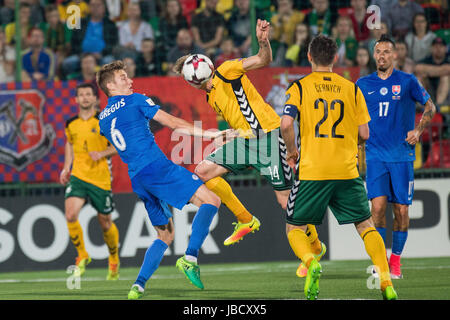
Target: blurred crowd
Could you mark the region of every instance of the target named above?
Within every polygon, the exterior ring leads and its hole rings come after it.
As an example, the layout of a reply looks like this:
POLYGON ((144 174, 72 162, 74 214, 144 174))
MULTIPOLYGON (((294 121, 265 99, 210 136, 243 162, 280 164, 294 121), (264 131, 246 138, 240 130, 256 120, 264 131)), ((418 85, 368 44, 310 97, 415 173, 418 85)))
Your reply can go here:
MULTIPOLYGON (((124 60, 131 77, 159 75, 172 75, 171 67, 179 57, 188 53, 203 53, 209 55, 217 66, 227 59, 251 55, 252 37, 250 0, 37 0, 19 0, 19 18, 22 40, 20 44, 22 68, 21 81, 61 79, 68 80, 94 81, 95 73, 101 65, 116 59, 124 60)), ((256 17, 271 21, 271 41, 273 52, 273 67, 308 66, 307 47, 309 39, 320 32, 335 38, 339 48, 338 67, 359 66, 361 76, 375 71, 375 64, 372 58, 374 42, 385 32, 397 40, 398 50, 397 68, 416 75, 431 94, 437 105, 448 103, 450 64, 449 55, 450 39, 449 0, 414 1, 410 0, 255 0, 256 17), (370 5, 377 5, 380 12, 370 10, 370 5)), ((2 0, 0 12, 0 82, 14 81, 16 60, 15 0, 2 0)))

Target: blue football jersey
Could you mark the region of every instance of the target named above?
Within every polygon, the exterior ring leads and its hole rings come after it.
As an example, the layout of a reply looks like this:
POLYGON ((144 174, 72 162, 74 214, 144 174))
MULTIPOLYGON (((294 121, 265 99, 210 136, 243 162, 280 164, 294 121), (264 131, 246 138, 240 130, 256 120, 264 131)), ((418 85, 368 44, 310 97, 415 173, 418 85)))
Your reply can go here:
POLYGON ((364 95, 371 119, 369 123, 370 136, 366 144, 366 160, 378 160, 388 162, 415 161, 415 147, 406 142, 407 133, 415 128, 415 108, 416 102, 424 105, 430 97, 414 75, 399 71, 394 69, 390 77, 385 80, 379 78, 376 72, 361 78, 356 83, 364 95))
POLYGON ((100 113, 99 118, 100 131, 117 150, 121 158, 128 166, 129 174, 130 178, 134 177, 137 173, 149 164, 165 156, 154 140, 154 136, 149 127, 149 122, 160 108, 160 106, 154 104, 151 99, 141 94, 133 93, 134 94, 109 97, 107 107, 100 113))

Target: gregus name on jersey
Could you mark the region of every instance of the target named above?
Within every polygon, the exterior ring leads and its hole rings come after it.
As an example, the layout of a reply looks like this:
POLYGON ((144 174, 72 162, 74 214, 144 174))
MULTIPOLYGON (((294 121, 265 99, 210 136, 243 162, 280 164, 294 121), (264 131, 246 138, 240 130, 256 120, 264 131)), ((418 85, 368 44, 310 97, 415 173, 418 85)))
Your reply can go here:
POLYGON ((341 91, 341 86, 333 84, 318 83, 314 83, 315 88, 317 92, 327 92, 325 91, 336 93, 340 93, 341 91))
POLYGON ((110 107, 106 108, 101 112, 99 117, 100 119, 101 120, 106 117, 113 113, 120 108, 126 105, 125 104, 124 98, 121 98, 119 101, 111 105, 110 107))

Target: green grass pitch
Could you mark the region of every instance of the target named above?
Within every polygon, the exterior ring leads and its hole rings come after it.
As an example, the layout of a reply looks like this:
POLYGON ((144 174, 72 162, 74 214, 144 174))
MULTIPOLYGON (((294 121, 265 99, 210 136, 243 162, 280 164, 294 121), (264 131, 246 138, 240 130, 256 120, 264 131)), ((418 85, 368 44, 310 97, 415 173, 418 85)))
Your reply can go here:
MULTIPOLYGON (((297 278, 295 274, 298 263, 294 261, 286 262, 210 264, 201 265, 201 275, 205 290, 196 289, 174 266, 161 266, 147 284, 146 292, 143 299, 156 300, 219 300, 223 299, 240 300, 255 300, 304 299, 303 291, 304 279, 297 278)), ((86 272, 81 278, 79 289, 68 289, 66 281, 69 276, 65 270, 30 272, 0 273, 0 300, 121 300, 127 298, 127 294, 138 273, 139 268, 122 268, 120 281, 106 281, 106 269, 93 269, 88 267, 86 272)), ((450 300, 450 256, 440 258, 402 258, 404 279, 393 281, 400 299, 413 300, 450 300)), ((381 300, 381 295, 378 289, 368 289, 368 279, 370 275, 365 271, 370 264, 370 260, 359 260, 357 261, 322 261, 323 273, 320 283, 320 299, 364 299, 381 300)))

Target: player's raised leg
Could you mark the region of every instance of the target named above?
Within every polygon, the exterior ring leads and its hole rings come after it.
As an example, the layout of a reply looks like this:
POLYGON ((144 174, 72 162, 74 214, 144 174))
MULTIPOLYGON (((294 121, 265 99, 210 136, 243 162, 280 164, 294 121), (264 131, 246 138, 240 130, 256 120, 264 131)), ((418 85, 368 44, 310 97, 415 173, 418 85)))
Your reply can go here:
POLYGON ((192 222, 192 232, 185 255, 177 260, 176 266, 183 272, 193 285, 201 289, 205 288, 200 278, 200 268, 197 262, 199 251, 204 241, 208 235, 211 223, 221 204, 220 198, 211 191, 206 186, 201 185, 197 190, 190 200, 190 202, 199 207, 199 208, 192 222))
POLYGON ((295 254, 307 268, 307 272, 304 290, 305 297, 309 300, 315 300, 318 298, 319 290, 319 281, 322 271, 322 267, 315 257, 313 251, 312 251, 310 242, 306 233, 307 225, 299 226, 292 225, 288 223, 286 227, 287 238, 292 249, 295 254))
POLYGON ((86 199, 72 196, 66 198, 65 203, 65 215, 67 223, 69 235, 71 240, 77 251, 78 255, 76 259, 76 263, 80 276, 84 274, 86 266, 92 261, 89 255, 85 248, 85 246, 82 228, 78 220, 79 213, 85 202, 86 199))
MULTIPOLYGON (((305 232, 311 245, 311 249, 318 262, 323 257, 326 252, 326 248, 325 244, 320 241, 318 235, 317 231, 315 226, 311 224, 307 224, 305 232)), ((277 200, 284 211, 287 209, 287 204, 289 196, 291 189, 287 190, 274 190, 277 200)), ((304 263, 300 262, 296 272, 297 276, 302 278, 307 276, 308 269, 304 263)))
POLYGON ((229 171, 224 167, 208 160, 204 160, 196 167, 195 172, 205 183, 206 187, 215 193, 227 207, 236 217, 238 221, 235 225, 234 232, 224 241, 224 245, 230 245, 236 243, 249 233, 259 229, 260 225, 260 221, 249 212, 236 196, 233 192, 231 186, 221 176, 229 171))
POLYGON ((380 279, 380 288, 384 299, 389 300, 397 300, 397 295, 393 287, 389 272, 389 268, 385 253, 386 251, 384 243, 380 235, 375 228, 371 217, 370 219, 355 223, 355 226, 364 243, 365 248, 373 263, 377 267, 380 279))

